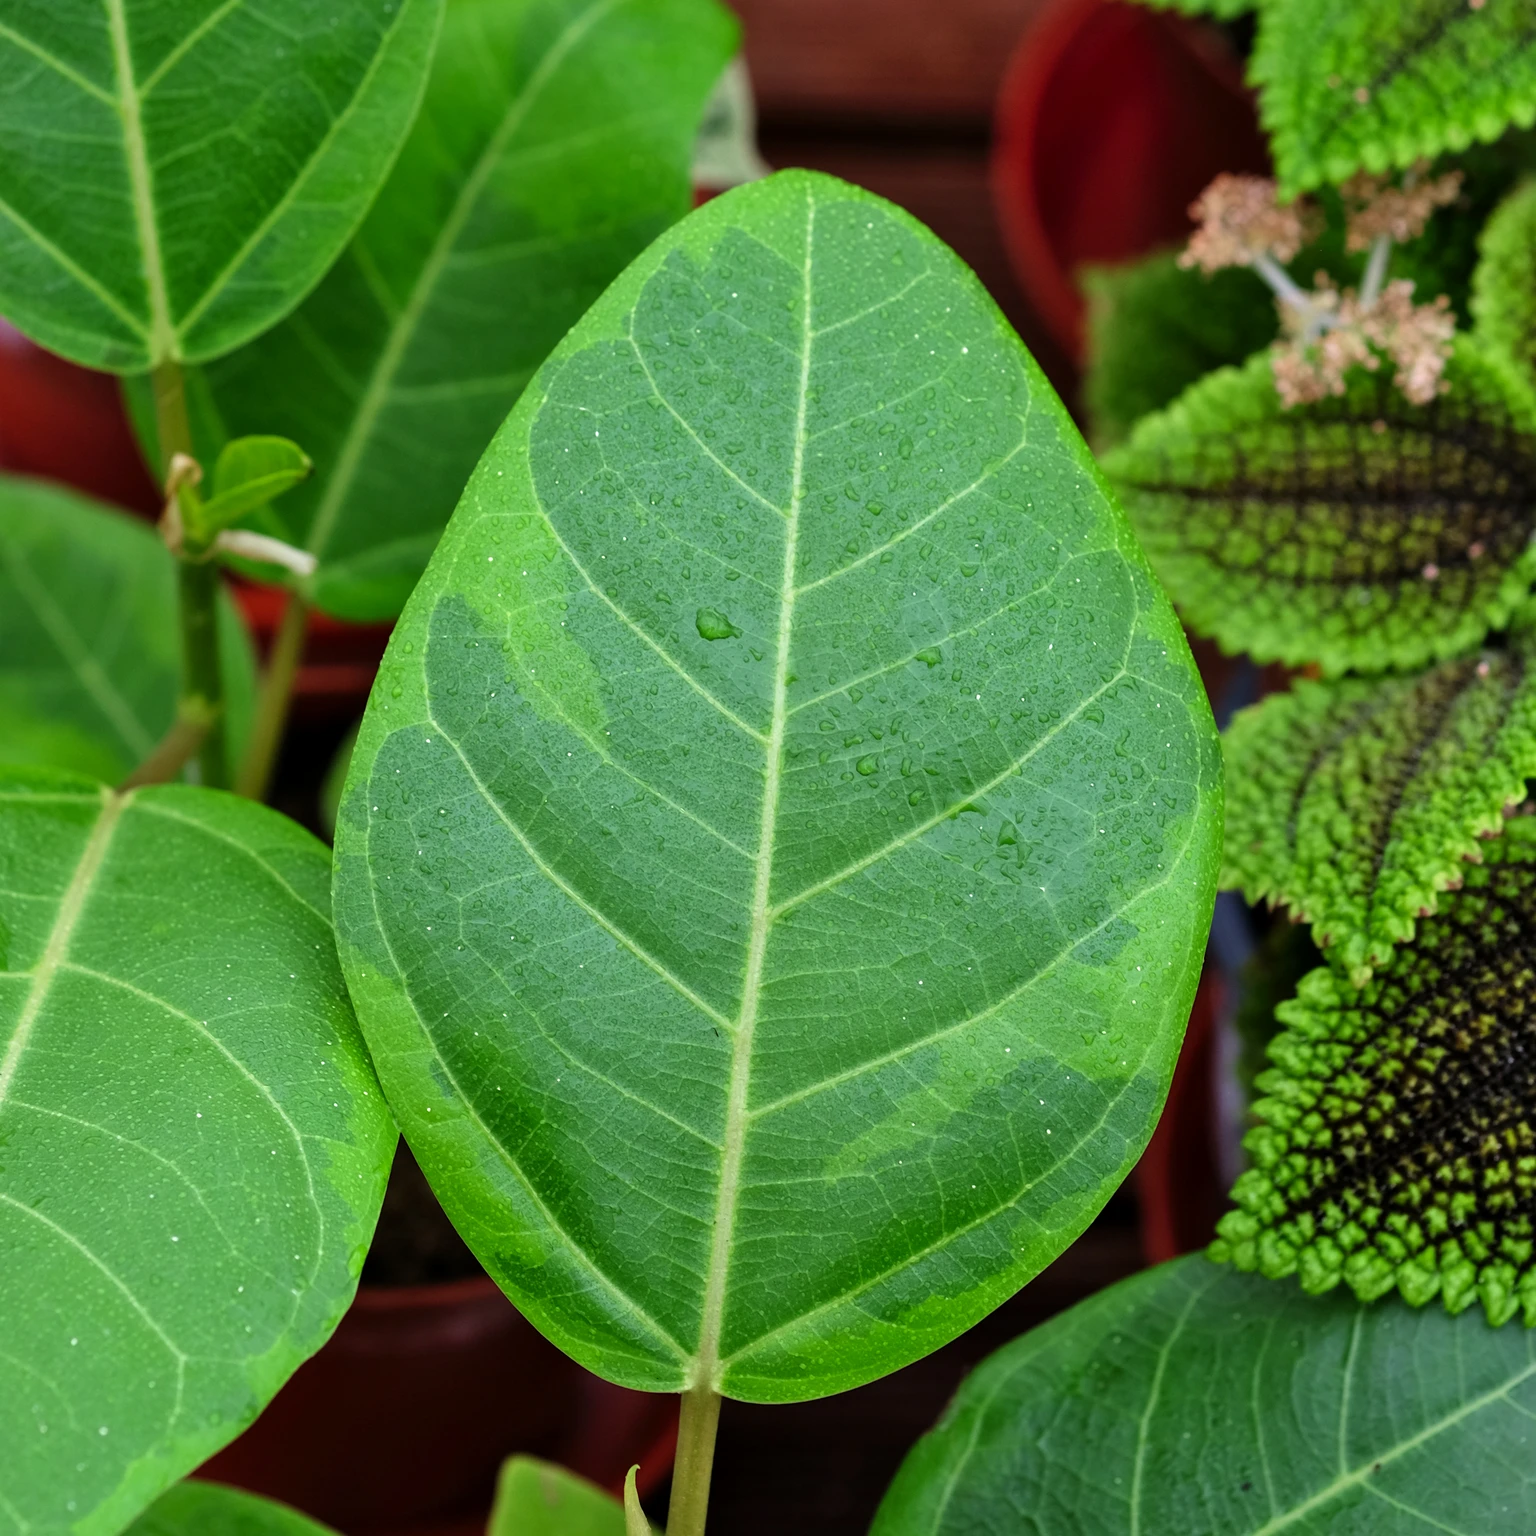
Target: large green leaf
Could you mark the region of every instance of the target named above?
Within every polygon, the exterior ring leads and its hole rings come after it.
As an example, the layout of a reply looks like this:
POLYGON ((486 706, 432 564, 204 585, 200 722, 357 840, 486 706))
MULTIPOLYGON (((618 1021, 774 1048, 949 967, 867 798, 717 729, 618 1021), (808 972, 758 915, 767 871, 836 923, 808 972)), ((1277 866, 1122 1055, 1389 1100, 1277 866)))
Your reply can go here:
POLYGON ((328 916, 329 856, 317 841, 274 812, 228 795, 177 785, 117 795, 74 777, 7 771, 0 778, 0 1289, 0 1532, 112 1536, 166 1486, 236 1435, 332 1329, 351 1298, 380 1202, 395 1135, 344 992, 328 916))
POLYGON ((1479 840, 1500 830, 1504 811, 1524 799, 1526 778, 1536 775, 1536 638, 1527 618, 1504 647, 1444 663, 1418 676, 1305 682, 1238 715, 1224 738, 1228 793, 1224 882, 1239 887, 1250 901, 1281 901, 1311 923, 1334 962, 1361 984, 1398 942, 1413 936, 1415 916, 1436 911, 1439 893, 1460 884, 1464 861, 1479 858, 1479 840))
POLYGON ((1536 1067, 1530 1007, 1536 928, 1536 821, 1521 815, 1487 849, 1487 863, 1469 870, 1463 891, 1442 897, 1440 914, 1422 919, 1412 942, 1400 947, 1364 988, 1356 989, 1329 967, 1312 972, 1276 1014, 1288 1028, 1269 1045, 1274 1068, 1258 1077, 1260 1126, 1245 1141, 1255 1164, 1233 1186, 1238 1209, 1223 1217, 1213 1254, 1275 1278, 1296 1273, 1307 1290, 1324 1291, 1344 1281, 1367 1301, 1395 1288, 1417 1306, 1439 1294, 1453 1313, 1480 1299, 1492 1322, 1502 1323, 1519 1311, 1536 1326, 1536 1113, 1536 1067))
POLYGON ((310 590, 322 609, 349 618, 393 618, 404 604, 484 448, 549 350, 629 261, 689 208, 689 155, 701 109, 734 44, 737 29, 715 0, 451 0, 420 117, 380 197, 340 262, 297 313, 254 345, 208 368, 193 394, 200 451, 210 462, 224 434, 273 432, 292 437, 316 460, 316 475, 275 509, 282 523, 267 529, 314 552, 321 563, 310 590))
POLYGON ((625 1508, 609 1494, 561 1467, 526 1456, 517 1456, 504 1463, 498 1481, 497 1498, 485 1536, 626 1536, 625 1508))
POLYGON ((1376 172, 1412 166, 1418 159, 1496 139, 1514 123, 1528 128, 1536 117, 1536 35, 1528 0, 1290 0, 1271 0, 1263 5, 1249 77, 1261 87, 1261 117, 1270 136, 1283 192, 1288 195, 1327 182, 1340 183, 1361 168, 1376 172))
POLYGON ((41 343, 82 363, 127 372, 171 358, 198 360, 229 350, 272 324, 313 286, 349 238, 384 176, 417 109, 442 0, 0 0, 0 311, 41 343))
MULTIPOLYGON (((0 761, 66 768, 116 783, 148 755, 175 719, 180 663, 175 563, 154 531, 143 523, 45 482, 0 476, 0 761)), ((231 740, 236 750, 248 732, 254 697, 254 658, 249 638, 231 602, 221 601, 221 647, 231 740)))
POLYGON ((999 1350, 969 1377, 939 1423, 910 1453, 879 1511, 870 1536, 1356 1536, 1526 1536, 1536 1492, 1529 1442, 1536 1409, 1536 1338, 1391 1306, 1368 1308, 1338 1297, 1316 1300, 1190 1257, 1126 1280, 999 1350))
POLYGON ((1536 181, 1530 181, 1504 201, 1483 228, 1480 244, 1480 261, 1474 273, 1472 305, 1480 338, 1519 367, 1528 381, 1536 382, 1536 181))
POLYGON ((1536 576, 1536 400, 1510 367, 1462 337, 1446 369, 1449 392, 1424 407, 1406 402, 1387 370, 1350 372, 1344 396, 1286 411, 1281 407, 1266 354, 1207 377, 1167 410, 1141 422, 1128 442, 1105 456, 1104 469, 1123 494, 1150 558, 1191 625, 1229 650, 1294 664, 1318 661, 1325 672, 1415 667, 1465 652, 1511 615, 1536 576))
POLYGON ((391 644, 354 759, 338 833, 338 917, 349 981, 392 1104, 456 1225, 531 1320, 581 1361, 625 1384, 671 1391, 697 1379, 759 1401, 806 1398, 872 1379, 951 1338, 1031 1278, 1082 1229, 1140 1152, 1164 1094, 1204 943, 1220 824, 1219 764, 1206 705, 1178 628, 1069 419, 978 283, 934 237, 892 206, 828 177, 793 172, 725 194, 650 248, 558 348, 486 455, 391 644))
POLYGON ((335 1536, 332 1532, 286 1506, 231 1488, 189 1480, 170 1488, 128 1528, 123 1536, 335 1536))

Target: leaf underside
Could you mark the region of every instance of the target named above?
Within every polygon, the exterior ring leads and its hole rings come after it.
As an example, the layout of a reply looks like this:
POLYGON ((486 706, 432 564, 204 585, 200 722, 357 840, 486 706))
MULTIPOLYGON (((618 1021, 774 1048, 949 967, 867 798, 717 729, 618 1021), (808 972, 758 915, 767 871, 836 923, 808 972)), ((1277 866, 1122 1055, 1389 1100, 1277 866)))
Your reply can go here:
POLYGON ((229 1487, 189 1480, 170 1488, 124 1532, 124 1536, 335 1536, 330 1530, 284 1505, 229 1487))
POLYGON ((1411 406, 1382 371, 1352 370, 1343 397, 1285 411, 1279 404, 1267 355, 1212 375, 1185 393, 1170 409, 1142 421, 1128 442, 1104 458, 1105 471, 1122 494, 1149 556, 1190 625, 1231 651, 1296 665, 1317 661, 1325 673, 1405 669, 1464 653, 1510 617, 1536 573, 1530 537, 1536 524, 1536 408, 1528 390, 1508 368, 1461 337, 1445 374, 1451 390, 1426 406, 1411 406))
POLYGON ((1228 790, 1224 883, 1239 888, 1250 902, 1280 902, 1311 923, 1333 962, 1360 985, 1399 942, 1413 937, 1415 917, 1436 910, 1439 893, 1459 883, 1464 860, 1479 858, 1479 839, 1501 830, 1504 811, 1525 798, 1525 779, 1536 774, 1536 681, 1531 665, 1536 636, 1520 624, 1506 646, 1441 664, 1418 676, 1303 682, 1238 715, 1223 738, 1228 790))
POLYGON ((419 103, 442 0, 246 0, 166 6, 161 0, 65 0, 55 4, 7 5, 0 32, 0 265, 0 311, 40 343, 81 363, 122 372, 143 371, 168 358, 200 360, 231 349, 276 321, 315 283, 345 244, 387 171, 419 103))
POLYGON ((1001 1349, 972 1372, 936 1428, 911 1451, 877 1514, 870 1536, 1154 1536, 1199 1532, 1203 1536, 1402 1536, 1431 1531, 1525 1536, 1536 1489, 1529 1450, 1530 1420, 1536 1413, 1536 1336, 1456 1323, 1442 1314, 1395 1307, 1369 1308, 1339 1295, 1321 1301, 1188 1257, 1143 1273, 1100 1293, 1001 1349))
POLYGON ((1521 815, 1487 849, 1487 863, 1469 869, 1463 890, 1442 896, 1440 913, 1422 920, 1413 941, 1400 947, 1364 988, 1358 990, 1329 968, 1312 972, 1277 1016, 1288 1028, 1269 1047, 1274 1067, 1259 1077, 1255 1113, 1264 1123, 1245 1140, 1254 1163, 1232 1189, 1237 1208, 1222 1219, 1213 1255, 1273 1277, 1296 1273, 1309 1292, 1347 1283, 1365 1301, 1397 1288, 1415 1306, 1439 1295, 1452 1313, 1481 1300, 1491 1322, 1502 1323, 1522 1310, 1527 1325, 1536 1324, 1536 1122, 1536 1059, 1529 1009, 1536 926, 1536 822, 1521 815))
POLYGON ((1478 335, 1491 350, 1498 352, 1519 369, 1527 382, 1536 383, 1536 180, 1517 190, 1500 205, 1481 232, 1479 264, 1474 272, 1472 306, 1478 335))
POLYGON ((531 1320, 586 1365, 627 1385, 670 1391, 702 1378, 741 1398, 795 1401, 858 1384, 928 1352, 1014 1292, 1083 1227, 1140 1151, 1165 1090, 1204 940, 1219 832, 1219 764, 1205 704, 1178 628, 1058 401, 972 276, 926 231, 888 204, 828 178, 793 172, 725 194, 655 244, 560 346, 488 452, 393 639, 355 756, 338 830, 338 921, 349 982, 393 1108, 458 1228, 531 1320))
POLYGON ((1277 0, 1262 6, 1249 79, 1260 87, 1261 120, 1270 135, 1283 195, 1290 196, 1326 182, 1341 183, 1361 168, 1375 172, 1409 167, 1422 158, 1496 139, 1513 124, 1528 128, 1536 117, 1536 16, 1527 0, 1356 0, 1277 0))
POLYGON ((0 1173, 0 1292, 6 1299, 0 1366, 0 1533, 111 1536, 167 1486, 235 1436, 330 1333, 350 1300, 380 1202, 394 1134, 345 995, 328 915, 329 859, 319 842, 273 812, 228 795, 175 785, 118 796, 76 777, 5 771, 0 789, 0 1173))
POLYGON ((405 603, 483 450, 548 352, 628 262, 690 207, 689 154, 703 103, 731 53, 737 28, 714 0, 453 0, 447 11, 422 109, 388 181, 348 249, 309 299, 284 323, 243 350, 209 366, 194 386, 194 431, 207 458, 225 433, 276 432, 299 441, 316 462, 316 474, 275 508, 282 525, 270 530, 317 555, 312 597, 324 611, 352 619, 392 619, 405 603))
MULTIPOLYGON (((180 669, 175 563, 157 536, 145 524, 55 485, 0 476, 0 761, 71 770, 116 783, 147 757, 174 720, 180 669)), ((220 597, 220 644, 231 746, 237 753, 248 733, 255 689, 255 661, 248 634, 228 597, 220 597)))

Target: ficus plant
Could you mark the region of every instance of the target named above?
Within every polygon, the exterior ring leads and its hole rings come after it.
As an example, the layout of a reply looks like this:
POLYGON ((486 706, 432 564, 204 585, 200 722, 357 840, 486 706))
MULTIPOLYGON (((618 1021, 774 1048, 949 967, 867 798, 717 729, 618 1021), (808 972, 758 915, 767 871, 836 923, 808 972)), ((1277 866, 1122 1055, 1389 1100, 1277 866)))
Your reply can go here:
MULTIPOLYGON (((0 1531, 304 1536, 312 1521, 249 1496, 179 1480, 249 1423, 350 1303, 400 1128, 467 1244, 533 1325, 591 1371, 682 1400, 670 1536, 703 1532, 720 1403, 811 1399, 871 1381, 944 1345, 1031 1279, 1083 1230, 1136 1161, 1161 1110, 1200 967, 1222 845, 1222 754, 1181 627, 1119 503, 1123 494, 1189 622, 1321 673, 1232 733, 1231 877, 1306 911, 1336 961, 1301 985, 1222 1257, 1360 1293, 1481 1300, 1497 1320, 1524 1303, 1521 1076, 1510 1068, 1531 840, 1501 815, 1528 773, 1523 476, 1530 430, 1520 195, 1498 217, 1476 293, 1489 339, 1449 340, 1449 306, 1418 307, 1388 274, 1395 233, 1375 233, 1360 293, 1299 286, 1280 259, 1312 216, 1249 186, 1211 195, 1206 264, 1236 248, 1303 315, 1283 353, 1198 385, 1098 467, 1034 362, 958 258, 900 209, 830 177, 791 171, 738 188, 684 218, 694 129, 738 39, 713 0, 108 0, 99 8, 0 0, 0 312, 45 346, 120 375, 166 499, 157 533, 52 486, 0 483, 0 1531), (311 610, 397 622, 351 759, 331 850, 261 803, 311 610), (260 675, 224 587, 227 570, 286 586, 288 612, 260 675), (1335 1123, 1378 1185, 1347 1184, 1330 1159, 1335 1123), (1427 1125, 1430 1172, 1376 1150, 1427 1125), (1363 1101, 1388 1076, 1406 1101, 1363 1101)), ((988 1363, 901 1473, 879 1530, 1328 1530, 1349 1510, 1453 1526, 1445 1453, 1476 1433, 1480 1529, 1514 1529, 1528 1336, 1461 1318, 1327 1298, 1189 1259, 1098 1297, 988 1363)), ((646 1515, 544 1465, 514 1459, 499 1488, 495 1536, 642 1536, 646 1515)), ((1418 169, 1411 184, 1354 186, 1348 218, 1423 222, 1456 188, 1418 169)), ((1491 129, 1486 91, 1463 133, 1366 155, 1374 174, 1491 129)), ((1286 173, 1300 189, 1337 172, 1334 140, 1286 173)))

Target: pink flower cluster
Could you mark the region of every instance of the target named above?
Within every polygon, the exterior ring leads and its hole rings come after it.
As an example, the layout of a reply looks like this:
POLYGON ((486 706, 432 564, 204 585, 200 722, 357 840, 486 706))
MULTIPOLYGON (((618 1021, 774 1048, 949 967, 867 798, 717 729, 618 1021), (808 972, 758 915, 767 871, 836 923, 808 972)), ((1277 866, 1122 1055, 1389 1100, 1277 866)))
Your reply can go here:
POLYGON ((1265 178, 1224 173, 1217 176, 1188 210, 1199 226, 1179 260, 1181 267, 1198 266, 1207 274, 1228 266, 1247 265, 1267 254, 1282 262, 1290 260, 1316 234, 1318 221, 1314 212, 1303 203, 1278 204, 1275 181, 1265 178))

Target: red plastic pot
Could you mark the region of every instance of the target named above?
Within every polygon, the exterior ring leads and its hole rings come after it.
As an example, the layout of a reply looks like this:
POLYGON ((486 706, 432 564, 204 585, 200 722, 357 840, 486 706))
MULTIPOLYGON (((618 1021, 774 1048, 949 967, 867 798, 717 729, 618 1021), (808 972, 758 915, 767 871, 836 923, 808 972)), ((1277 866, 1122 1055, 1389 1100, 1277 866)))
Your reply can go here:
POLYGON ((1242 83, 1241 67, 1222 34, 1205 23, 1115 0, 1049 0, 1026 32, 1006 73, 996 112, 992 175, 995 208, 1010 256, 1026 295, 1051 332, 1075 358, 1082 356, 1083 302, 1074 274, 1084 264, 1123 261, 1184 240, 1189 231, 1188 205, 1218 172, 1265 171, 1269 161, 1251 96, 1242 83))
POLYGON ((677 1399, 619 1389, 582 1370, 531 1328, 490 1279, 478 1278, 441 1285, 362 1289, 331 1340, 292 1377, 258 1420, 241 1437, 206 1463, 197 1475, 278 1498, 354 1536, 481 1536, 498 1469, 504 1457, 520 1451, 556 1460, 618 1494, 628 1468, 638 1462, 641 1492, 654 1488, 670 1469, 676 1441, 677 1399))

